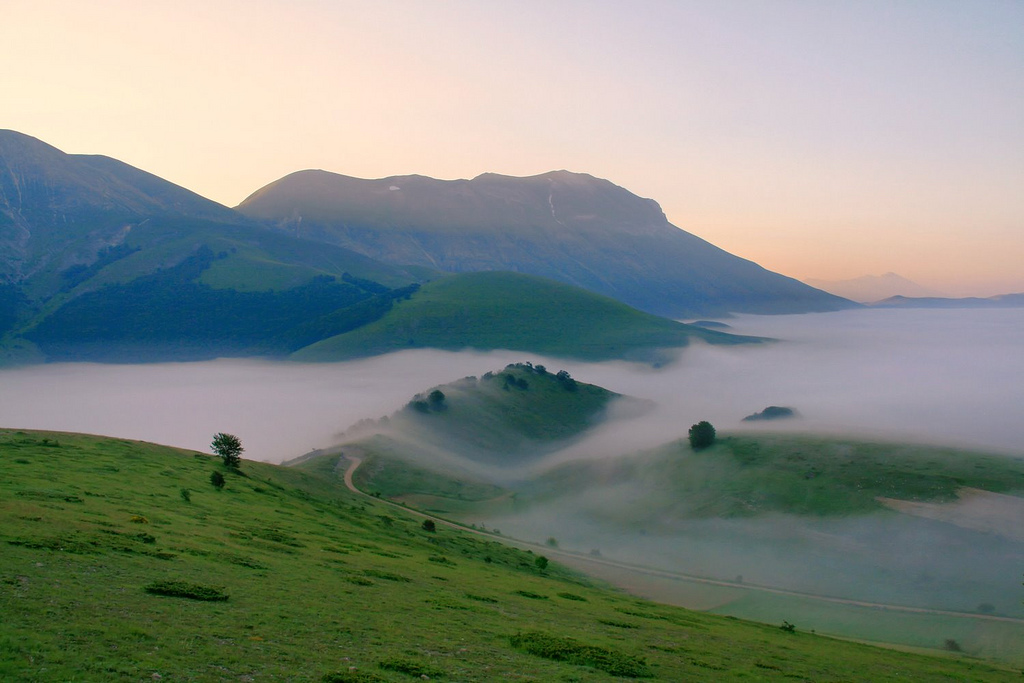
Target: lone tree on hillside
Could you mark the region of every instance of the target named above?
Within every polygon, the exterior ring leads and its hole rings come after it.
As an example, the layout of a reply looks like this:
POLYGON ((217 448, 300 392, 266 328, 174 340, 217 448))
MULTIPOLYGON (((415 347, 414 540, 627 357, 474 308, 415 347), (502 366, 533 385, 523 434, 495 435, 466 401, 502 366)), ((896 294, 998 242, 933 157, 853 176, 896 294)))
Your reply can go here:
POLYGON ((689 431, 689 440, 691 447, 695 450, 701 450, 709 447, 714 443, 716 436, 716 430, 708 421, 700 421, 699 423, 692 425, 689 431))
POLYGON ((239 468, 241 463, 241 454, 244 450, 238 437, 231 434, 222 433, 218 433, 214 435, 211 446, 213 451, 222 458, 225 465, 232 468, 239 468))

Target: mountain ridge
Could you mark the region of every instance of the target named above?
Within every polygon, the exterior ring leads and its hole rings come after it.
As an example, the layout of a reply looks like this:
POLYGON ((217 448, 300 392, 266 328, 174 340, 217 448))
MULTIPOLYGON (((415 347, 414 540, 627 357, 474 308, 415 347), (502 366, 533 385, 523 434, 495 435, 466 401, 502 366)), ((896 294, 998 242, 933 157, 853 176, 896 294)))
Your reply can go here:
POLYGON ((787 313, 834 310, 858 305, 739 258, 669 223, 656 200, 642 198, 607 180, 568 171, 555 171, 521 178, 485 172, 471 180, 438 180, 421 176, 392 176, 371 181, 315 169, 292 173, 259 189, 235 209, 275 229, 308 239, 338 244, 386 262, 423 265, 451 272, 506 270, 551 278, 610 296, 647 312, 677 318, 727 314, 732 312, 787 313))

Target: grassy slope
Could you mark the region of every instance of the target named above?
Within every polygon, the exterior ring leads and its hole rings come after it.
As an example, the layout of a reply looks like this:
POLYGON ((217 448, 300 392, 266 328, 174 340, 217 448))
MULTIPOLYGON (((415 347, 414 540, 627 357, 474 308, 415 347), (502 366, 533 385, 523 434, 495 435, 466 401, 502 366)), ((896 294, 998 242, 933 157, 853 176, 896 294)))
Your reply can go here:
MULTIPOLYGON (((432 449, 439 449, 479 461, 501 464, 537 457, 579 435, 599 421, 609 402, 621 396, 600 387, 568 379, 559 379, 557 373, 523 364, 513 364, 498 373, 488 373, 482 378, 469 377, 437 387, 446 396, 442 407, 428 407, 422 412, 408 405, 375 428, 363 426, 360 437, 347 443, 344 450, 357 453, 364 463, 356 473, 356 482, 365 490, 414 504, 422 504, 436 512, 450 513, 472 503, 491 500, 507 493, 503 488, 483 482, 466 470, 453 470, 449 462, 442 473, 430 467, 432 449), (365 437, 366 430, 379 432, 365 437)), ((335 476, 340 457, 336 451, 294 462, 295 466, 311 472, 335 476)), ((424 402, 430 391, 413 398, 424 402)))
POLYGON ((575 463, 550 472, 535 485, 536 497, 553 497, 614 481, 639 481, 649 493, 640 509, 628 515, 632 518, 641 513, 653 522, 667 514, 692 517, 745 516, 774 512, 822 516, 861 514, 883 509, 876 496, 918 501, 942 502, 955 500, 958 488, 971 487, 997 492, 1024 492, 1024 460, 931 446, 879 443, 813 436, 768 434, 721 437, 712 448, 694 453, 684 439, 645 453, 604 463, 575 463))
POLYGON ((562 381, 545 369, 543 375, 527 366, 511 366, 496 374, 490 373, 479 379, 470 377, 438 388, 446 395, 443 409, 420 412, 408 406, 396 416, 412 423, 422 432, 427 432, 433 440, 457 448, 461 446, 488 453, 532 454, 545 451, 545 445, 578 436, 599 420, 608 403, 619 395, 600 387, 572 380, 562 381))
POLYGON ((403 302, 382 319, 359 330, 325 340, 299 351, 294 357, 303 360, 337 360, 412 348, 430 347, 451 350, 468 348, 526 350, 538 353, 589 360, 620 359, 657 359, 656 350, 686 346, 694 338, 713 343, 737 343, 748 339, 694 327, 641 312, 617 301, 546 279, 507 272, 481 272, 448 276, 425 285, 407 302, 403 302))
POLYGON ((385 681, 410 680, 400 669, 451 680, 518 679, 600 681, 614 678, 592 667, 548 660, 514 648, 509 637, 518 631, 537 629, 644 659, 655 680, 798 679, 821 681, 939 680, 946 681, 1019 680, 1019 675, 974 662, 903 654, 653 604, 602 589, 553 565, 541 573, 530 554, 444 527, 430 534, 409 514, 339 490, 334 482, 294 469, 244 462, 244 477, 230 474, 224 491, 213 490, 207 478, 220 465, 211 458, 144 443, 67 434, 0 431, 0 613, 0 678, 22 680, 140 680, 159 673, 163 680, 317 680, 326 672, 357 669, 385 681), (202 602, 147 594, 142 587, 166 578, 224 587, 227 602, 202 602), (192 490, 190 503, 179 494, 183 486, 192 490))

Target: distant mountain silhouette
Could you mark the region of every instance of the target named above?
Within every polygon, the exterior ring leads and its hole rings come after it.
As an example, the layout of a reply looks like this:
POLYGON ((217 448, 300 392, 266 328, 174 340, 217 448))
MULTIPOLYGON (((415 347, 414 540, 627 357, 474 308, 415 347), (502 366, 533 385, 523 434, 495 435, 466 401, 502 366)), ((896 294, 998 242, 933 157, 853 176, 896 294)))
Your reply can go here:
POLYGON ((868 275, 844 280, 804 279, 806 284, 842 297, 855 301, 865 303, 875 302, 894 296, 917 297, 939 297, 943 294, 922 286, 893 272, 889 272, 879 276, 868 275))
POLYGON ((870 304, 874 308, 1017 308, 1024 307, 1024 293, 1015 293, 983 298, 974 297, 956 298, 932 297, 913 297, 895 296, 870 304))
POLYGON ((836 310, 856 304, 775 273, 726 252, 670 224, 655 201, 641 198, 610 182, 589 175, 558 171, 522 178, 487 173, 470 180, 443 181, 416 175, 366 180, 311 169, 293 173, 257 191, 236 208, 240 212, 294 236, 343 246, 389 263, 421 265, 452 272, 506 270, 544 276, 609 296, 645 311, 676 318, 721 315, 731 312, 784 313, 836 310))

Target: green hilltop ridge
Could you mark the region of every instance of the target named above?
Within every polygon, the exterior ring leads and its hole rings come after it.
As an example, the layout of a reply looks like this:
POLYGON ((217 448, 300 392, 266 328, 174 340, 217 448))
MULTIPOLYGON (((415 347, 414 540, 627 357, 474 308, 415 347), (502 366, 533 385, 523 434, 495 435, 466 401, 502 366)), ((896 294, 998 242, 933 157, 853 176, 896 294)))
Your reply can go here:
POLYGON ((695 341, 726 344, 762 341, 758 338, 737 336, 693 326, 641 312, 615 300, 543 278, 508 272, 480 272, 446 276, 423 285, 407 302, 403 302, 378 320, 353 331, 320 341, 292 355, 294 359, 306 361, 335 360, 373 355, 413 348, 435 348, 455 351, 465 349, 508 349, 583 360, 623 359, 659 363, 673 358, 672 351, 695 341))
MULTIPOLYGON (((933 446, 881 443, 845 438, 782 434, 741 434, 720 437, 711 448, 694 452, 684 438, 651 450, 599 462, 579 461, 551 469, 531 485, 540 499, 601 488, 610 481, 640 484, 646 492, 644 500, 633 509, 614 513, 652 528, 660 524, 688 518, 744 518, 783 513, 826 518, 875 513, 888 509, 881 499, 892 499, 924 503, 948 503, 957 500, 957 492, 965 488, 1011 494, 1024 494, 1024 459, 933 446)), ((532 493, 523 490, 519 498, 527 500, 532 493)))
POLYGON ((117 438, 0 429, 0 435, 0 653, 0 677, 9 680, 179 680, 254 679, 309 681, 501 680, 508 679, 612 681, 624 679, 711 681, 784 677, 816 681, 1019 680, 1020 674, 974 660, 904 653, 675 608, 628 596, 492 537, 436 523, 432 532, 415 513, 343 489, 336 480, 297 469, 243 461, 240 472, 225 469, 217 457, 117 438), (210 484, 214 471, 227 479, 222 490, 210 484))
POLYGON ((480 378, 468 377, 417 396, 390 421, 401 429, 404 423, 411 425, 417 433, 436 443, 481 455, 493 453, 521 458, 535 456, 580 435, 600 421, 610 402, 622 396, 598 386, 576 381, 565 370, 549 371, 542 365, 516 362, 498 373, 488 372, 480 378))
POLYGON ((480 502, 504 495, 505 490, 493 483, 483 483, 470 465, 474 463, 498 466, 508 471, 572 443, 604 419, 605 412, 613 401, 632 400, 598 386, 577 381, 564 371, 553 371, 530 362, 510 364, 499 372, 487 372, 481 377, 467 377, 416 395, 399 412, 380 420, 361 422, 344 434, 340 446, 304 456, 286 464, 327 475, 340 475, 344 461, 342 454, 357 455, 363 462, 355 474, 356 483, 377 494, 415 500, 423 493, 452 501, 480 502))

